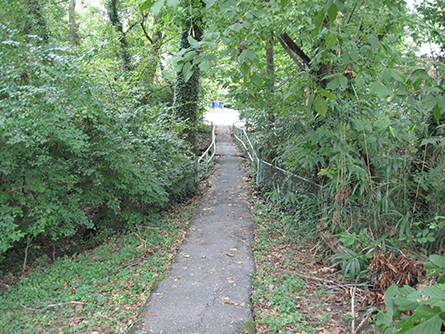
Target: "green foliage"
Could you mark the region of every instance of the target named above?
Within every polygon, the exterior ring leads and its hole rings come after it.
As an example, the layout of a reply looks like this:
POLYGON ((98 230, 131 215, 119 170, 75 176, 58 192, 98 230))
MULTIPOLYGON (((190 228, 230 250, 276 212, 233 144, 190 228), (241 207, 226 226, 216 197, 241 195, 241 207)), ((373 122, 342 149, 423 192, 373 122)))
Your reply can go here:
MULTIPOLYGON (((295 219, 291 217, 286 218, 286 216, 269 210, 257 202, 254 209, 255 215, 258 225, 257 229, 258 233, 258 237, 254 245, 254 252, 256 260, 257 271, 255 280, 253 284, 255 290, 252 296, 252 301, 261 303, 267 301, 269 304, 267 311, 257 310, 257 317, 259 316, 258 312, 261 312, 261 317, 257 321, 265 325, 274 332, 278 332, 290 327, 304 331, 312 331, 311 326, 307 320, 305 315, 298 311, 295 302, 299 295, 304 293, 306 287, 304 281, 293 274, 276 275, 275 269, 268 264, 261 260, 263 253, 268 253, 274 246, 271 241, 278 242, 270 237, 276 235, 280 241, 287 238, 291 238, 292 229, 287 229, 286 225, 291 222, 295 223, 295 219)), ((290 254, 289 266, 293 260, 290 254)))
POLYGON ((378 247, 382 248, 385 253, 387 246, 385 242, 386 236, 378 240, 373 240, 366 228, 360 233, 354 233, 343 232, 338 235, 340 244, 342 249, 341 253, 333 255, 331 258, 334 262, 333 266, 340 264, 342 269, 343 278, 349 278, 352 282, 356 277, 365 278, 369 272, 367 270, 372 258, 373 253, 378 247))
POLYGON ((171 200, 177 200, 184 195, 178 190, 168 195, 168 190, 176 189, 176 185, 188 176, 190 161, 181 152, 182 143, 174 134, 164 131, 167 120, 159 115, 148 116, 145 108, 132 110, 118 109, 98 97, 98 87, 93 84, 91 78, 80 68, 82 59, 77 59, 67 54, 66 49, 54 45, 40 46, 24 42, 15 31, 2 29, 1 60, 0 107, 2 111, 0 118, 0 200, 1 204, 0 219, 1 228, 0 255, 25 236, 28 240, 43 234, 55 240, 61 237, 72 235, 81 227, 102 226, 104 217, 116 227, 128 224, 137 224, 144 220, 143 214, 166 207, 171 200), (178 167, 176 173, 169 172, 178 167))
MULTIPOLYGON (((200 82, 200 71, 197 65, 192 60, 199 54, 190 48, 194 42, 201 42, 204 28, 203 16, 198 13, 186 18, 180 41, 179 52, 176 57, 182 56, 177 68, 173 109, 176 115, 182 120, 186 121, 185 138, 192 146, 195 153, 197 150, 197 142, 196 133, 197 129, 200 82)), ((198 4, 198 9, 202 5, 198 4)))
POLYGON ((0 296, 0 325, 3 333, 29 333, 92 332, 123 333, 136 322, 142 307, 160 276, 167 268, 172 258, 177 239, 183 238, 183 230, 189 222, 190 212, 184 212, 172 222, 167 220, 151 221, 156 227, 141 226, 124 234, 112 236, 96 249, 70 257, 59 258, 51 265, 43 257, 39 265, 16 285, 0 296))
POLYGON ((425 27, 424 34, 426 35, 424 40, 429 43, 433 42, 438 44, 441 50, 442 56, 445 49, 445 41, 443 32, 445 28, 445 2, 442 0, 437 0, 435 1, 424 1, 418 5, 417 9, 423 17, 426 24, 425 27))
POLYGON ((382 334, 399 333, 440 333, 442 327, 445 323, 445 305, 444 301, 445 297, 445 273, 445 258, 438 255, 430 255, 430 261, 424 263, 428 276, 434 276, 441 274, 437 281, 437 283, 431 286, 426 286, 418 290, 408 286, 399 289, 395 284, 388 288, 385 294, 385 299, 386 311, 380 310, 377 316, 376 323, 378 327, 382 328, 382 334), (406 311, 413 311, 413 315, 406 315, 406 311))
MULTIPOLYGON (((375 240, 387 235, 394 239, 394 247, 408 245, 418 251, 431 252, 438 246, 445 230, 434 223, 437 216, 444 216, 445 205, 443 137, 444 106, 443 64, 439 62, 424 62, 409 52, 400 52, 404 47, 404 22, 410 22, 411 17, 402 1, 356 1, 345 3, 341 1, 313 1, 309 3, 293 2, 288 11, 280 11, 277 1, 269 6, 259 2, 253 10, 251 5, 241 23, 243 28, 236 32, 227 31, 224 41, 231 50, 226 56, 237 62, 237 69, 226 71, 232 80, 228 85, 231 96, 235 98, 243 116, 249 119, 261 158, 324 186, 322 191, 313 193, 317 198, 307 210, 323 214, 320 226, 335 234, 346 232, 356 236, 365 229, 374 235, 375 240), (275 89, 271 92, 266 83, 266 67, 265 50, 266 32, 273 29, 276 37, 284 31, 293 38, 300 54, 283 49, 283 34, 275 47, 275 89), (254 75, 262 78, 263 82, 253 80, 254 75), (306 63, 301 52, 311 61, 306 63)), ((356 262, 357 273, 367 266, 359 248, 350 260, 356 262)), ((239 3, 232 17, 242 11, 243 3, 239 3)), ((294 206, 298 208, 298 199, 294 206)))

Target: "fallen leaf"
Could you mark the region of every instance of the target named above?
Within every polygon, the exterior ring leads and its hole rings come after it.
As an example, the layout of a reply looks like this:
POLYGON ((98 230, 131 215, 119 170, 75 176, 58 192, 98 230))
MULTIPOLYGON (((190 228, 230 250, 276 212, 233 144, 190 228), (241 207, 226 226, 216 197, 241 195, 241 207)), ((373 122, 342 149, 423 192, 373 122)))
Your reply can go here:
POLYGON ((223 302, 226 304, 237 306, 240 305, 238 303, 231 301, 227 300, 223 302))
POLYGON ((317 272, 325 274, 328 273, 333 273, 337 270, 334 268, 324 267, 317 270, 319 271, 317 272))
POLYGON ((323 328, 318 329, 316 330, 317 332, 317 334, 333 334, 329 332, 325 329, 323 328))

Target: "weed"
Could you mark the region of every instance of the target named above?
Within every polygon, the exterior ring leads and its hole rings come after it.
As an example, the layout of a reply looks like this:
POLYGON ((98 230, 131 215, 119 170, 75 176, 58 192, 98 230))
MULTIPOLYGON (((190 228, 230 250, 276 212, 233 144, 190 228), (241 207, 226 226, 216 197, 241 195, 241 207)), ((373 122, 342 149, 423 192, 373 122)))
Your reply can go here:
POLYGON ((250 321, 246 321, 240 329, 236 331, 236 334, 255 334, 256 332, 255 328, 255 324, 253 320, 248 320, 250 321))
MULTIPOLYGON (((274 264, 270 259, 270 254, 274 248, 278 243, 283 241, 283 232, 274 215, 257 203, 254 205, 256 214, 255 218, 258 224, 256 231, 256 236, 254 246, 254 253, 257 269, 254 285, 255 290, 252 296, 252 301, 256 307, 255 311, 259 323, 267 326, 272 332, 289 333, 291 328, 301 331, 305 331, 309 333, 314 333, 315 329, 310 326, 305 315, 299 312, 295 301, 298 295, 302 294, 305 289, 305 283, 295 274, 284 274, 276 269, 274 264), (258 308, 258 305, 267 305, 263 308, 258 308), (272 238, 275 234, 278 238, 272 238)), ((284 251, 285 267, 296 265, 297 261, 292 259, 292 254, 284 251)))
POLYGON ((174 254, 172 250, 177 246, 187 224, 187 218, 183 215, 171 221, 163 221, 157 224, 163 228, 138 227, 137 233, 128 232, 109 237, 104 243, 95 249, 78 255, 57 259, 52 266, 48 265, 49 259, 44 257, 37 261, 37 265, 30 274, 0 297, 0 327, 4 333, 33 333, 110 332, 123 333, 136 321, 140 310, 157 282, 164 276, 174 254))

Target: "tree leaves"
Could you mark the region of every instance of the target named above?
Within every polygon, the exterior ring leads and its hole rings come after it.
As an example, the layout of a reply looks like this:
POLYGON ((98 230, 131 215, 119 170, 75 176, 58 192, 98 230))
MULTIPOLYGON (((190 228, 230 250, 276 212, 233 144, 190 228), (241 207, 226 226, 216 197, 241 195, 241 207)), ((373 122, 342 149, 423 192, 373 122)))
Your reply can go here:
POLYGON ((321 95, 317 94, 314 100, 313 105, 317 113, 323 116, 325 116, 328 110, 328 105, 327 103, 321 95))
POLYGON ((370 88, 370 92, 377 95, 378 96, 382 99, 384 99, 391 95, 391 91, 384 85, 380 82, 375 82, 371 84, 370 88))
MULTIPOLYGON (((442 320, 445 315, 445 285, 439 283, 431 286, 426 286, 419 290, 417 290, 407 285, 402 288, 398 288, 396 284, 392 284, 386 291, 385 296, 386 313, 382 310, 379 311, 376 324, 383 329, 383 333, 396 333, 402 333, 416 334, 431 333, 439 333, 444 320, 442 320), (414 313, 410 316, 405 316, 400 320, 396 320, 400 315, 402 311, 410 311, 414 309, 414 313)), ((445 270, 445 257, 438 255, 431 255, 428 261, 423 264, 428 271, 428 276, 440 274, 445 270)))
POLYGON ((167 0, 167 5, 173 8, 174 9, 176 9, 178 7, 179 3, 180 0, 167 0))
POLYGON ((337 16, 339 9, 335 3, 331 3, 333 4, 328 8, 327 12, 329 19, 333 22, 334 22, 337 16))
POLYGON ((433 115, 436 121, 439 122, 440 118, 441 120, 442 114, 442 109, 439 105, 438 103, 437 103, 434 108, 433 111, 433 115))
POLYGON ((380 46, 380 42, 379 41, 374 35, 370 35, 368 38, 368 42, 370 43, 372 48, 376 49, 380 46))
POLYGON ((219 1, 220 0, 208 0, 206 4, 206 9, 208 9, 214 5, 215 3, 219 1))
POLYGON ((157 16, 160 12, 163 6, 164 6, 165 0, 158 0, 151 8, 153 15, 157 16))
POLYGON ((246 77, 250 74, 251 70, 251 67, 245 62, 244 61, 240 67, 240 70, 244 77, 246 77))
POLYGON ((224 2, 220 5, 220 10, 223 11, 230 9, 232 7, 236 7, 237 5, 237 1, 235 0, 228 0, 224 2))
POLYGON ((329 82, 326 87, 327 89, 334 90, 340 88, 344 90, 347 88, 348 84, 348 80, 345 76, 340 74, 333 77, 329 82))
POLYGON ((153 0, 147 0, 139 7, 142 11, 150 9, 155 16, 159 15, 165 3, 174 9, 177 9, 180 0, 157 0, 159 1, 153 0))
POLYGON ((250 78, 250 79, 257 87, 261 87, 263 82, 262 78, 260 77, 255 73, 253 73, 251 77, 250 78))
POLYGON ((281 9, 284 9, 288 4, 289 0, 280 0, 280 5, 281 9))
POLYGON ((140 7, 140 8, 142 11, 147 10, 151 8, 155 2, 155 0, 148 0, 144 2, 140 7))
POLYGON ((193 67, 191 62, 185 62, 182 68, 182 72, 184 77, 184 81, 186 82, 190 79, 194 72, 194 67, 193 67))
POLYGON ((246 61, 254 61, 256 57, 256 55, 254 51, 247 49, 241 53, 239 57, 240 63, 242 63, 246 61))

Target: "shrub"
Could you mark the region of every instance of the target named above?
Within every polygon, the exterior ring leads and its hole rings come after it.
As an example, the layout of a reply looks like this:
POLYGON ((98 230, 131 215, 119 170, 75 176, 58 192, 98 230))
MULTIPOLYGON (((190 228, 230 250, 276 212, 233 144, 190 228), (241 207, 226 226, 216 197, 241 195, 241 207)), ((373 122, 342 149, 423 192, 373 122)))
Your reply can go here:
POLYGON ((152 121, 144 114, 147 110, 139 109, 131 111, 108 104, 95 93, 99 89, 93 84, 92 77, 81 70, 81 60, 67 54, 66 49, 53 45, 41 45, 23 41, 14 32, 6 29, 1 30, 0 56, 1 60, 0 73, 0 147, 0 256, 16 242, 24 238, 30 240, 38 235, 44 235, 54 239, 74 234, 80 227, 98 227, 105 222, 104 217, 113 224, 141 223, 146 213, 161 209, 170 203, 167 190, 185 173, 181 171, 172 175, 166 171, 172 167, 191 166, 189 159, 182 153, 183 143, 173 135, 163 130, 163 125, 152 121))

